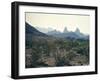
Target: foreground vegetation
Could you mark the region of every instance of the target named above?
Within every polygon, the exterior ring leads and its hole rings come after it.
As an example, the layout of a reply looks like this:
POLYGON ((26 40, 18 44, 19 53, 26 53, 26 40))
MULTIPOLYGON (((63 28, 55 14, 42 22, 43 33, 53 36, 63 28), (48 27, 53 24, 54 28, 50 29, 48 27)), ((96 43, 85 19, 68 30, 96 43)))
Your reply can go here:
POLYGON ((25 47, 26 53, 26 68, 41 67, 48 67, 63 66, 75 66, 88 65, 89 63, 89 40, 77 39, 69 39, 71 38, 67 39, 68 38, 64 39, 56 38, 52 37, 48 37, 36 36, 37 37, 33 36, 31 40, 26 40, 26 49, 25 47))

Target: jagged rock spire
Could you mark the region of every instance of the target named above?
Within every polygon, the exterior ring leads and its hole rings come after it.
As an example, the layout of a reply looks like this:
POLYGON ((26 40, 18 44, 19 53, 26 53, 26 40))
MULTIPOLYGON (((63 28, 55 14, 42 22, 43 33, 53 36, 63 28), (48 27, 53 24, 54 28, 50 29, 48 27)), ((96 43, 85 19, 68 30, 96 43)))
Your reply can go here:
POLYGON ((75 32, 77 33, 81 33, 80 32, 79 28, 76 28, 75 32))
POLYGON ((67 27, 65 27, 63 33, 68 33, 67 27))

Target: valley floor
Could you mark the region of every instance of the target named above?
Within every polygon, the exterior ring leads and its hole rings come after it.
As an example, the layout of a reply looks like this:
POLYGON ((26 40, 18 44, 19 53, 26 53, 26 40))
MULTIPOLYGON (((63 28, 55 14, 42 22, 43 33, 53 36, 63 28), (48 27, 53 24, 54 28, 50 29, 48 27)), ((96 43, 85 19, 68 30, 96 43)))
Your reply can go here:
POLYGON ((65 66, 78 66, 89 65, 89 40, 75 39, 60 39, 52 37, 47 37, 35 36, 37 37, 33 37, 31 41, 26 40, 26 47, 25 51, 26 50, 25 54, 26 56, 25 55, 26 61, 25 59, 26 65, 25 64, 26 68, 30 68, 43 67, 50 67, 65 66))

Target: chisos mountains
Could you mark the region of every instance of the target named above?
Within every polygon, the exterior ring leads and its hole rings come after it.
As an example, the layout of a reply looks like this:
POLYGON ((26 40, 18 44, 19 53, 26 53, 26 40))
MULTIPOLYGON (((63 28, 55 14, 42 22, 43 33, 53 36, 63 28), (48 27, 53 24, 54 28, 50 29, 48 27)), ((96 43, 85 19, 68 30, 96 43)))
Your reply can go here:
POLYGON ((39 29, 42 30, 41 29, 43 30, 43 28, 40 29, 41 28, 35 29, 37 28, 33 27, 26 22, 26 27, 27 25, 26 29, 26 33, 30 33, 32 36, 32 34, 37 36, 41 35, 45 36, 49 35, 47 36, 51 36, 63 38, 71 38, 80 39, 84 39, 88 40, 89 39, 89 35, 84 35, 83 32, 82 34, 78 28, 77 28, 75 32, 69 31, 68 31, 66 26, 64 30, 62 33, 60 31, 54 30, 50 31, 46 33, 40 32, 39 29))
POLYGON ((89 38, 86 39, 85 37, 86 37, 85 35, 81 33, 79 29, 78 29, 74 32, 70 32, 65 28, 63 33, 59 32, 55 30, 54 33, 49 33, 51 32, 45 33, 41 32, 37 29, 26 22, 25 25, 25 67, 28 68, 45 67, 50 67, 67 66, 77 66, 88 65, 89 63, 89 38))
POLYGON ((77 28, 75 32, 69 31, 68 32, 67 27, 65 27, 64 31, 62 33, 56 30, 50 31, 46 34, 54 36, 56 37, 65 38, 70 38, 79 39, 83 39, 88 40, 89 39, 89 35, 84 35, 83 32, 82 34, 78 28, 77 28))

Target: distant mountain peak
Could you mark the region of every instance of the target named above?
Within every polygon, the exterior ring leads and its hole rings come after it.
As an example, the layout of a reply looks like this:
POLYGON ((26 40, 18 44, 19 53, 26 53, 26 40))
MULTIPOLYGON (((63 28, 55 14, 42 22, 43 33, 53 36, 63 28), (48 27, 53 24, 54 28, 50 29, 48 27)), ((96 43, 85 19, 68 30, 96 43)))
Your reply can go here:
POLYGON ((80 32, 79 28, 76 28, 75 32, 77 33, 81 33, 80 32))
POLYGON ((56 30, 56 29, 52 31, 50 31, 46 34, 52 35, 50 34, 60 34, 61 32, 56 30))
POLYGON ((57 32, 56 28, 54 31, 55 32, 57 32))
POLYGON ((67 27, 65 27, 63 33, 68 33, 67 27))

